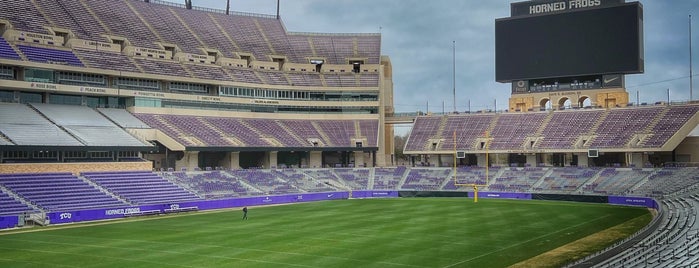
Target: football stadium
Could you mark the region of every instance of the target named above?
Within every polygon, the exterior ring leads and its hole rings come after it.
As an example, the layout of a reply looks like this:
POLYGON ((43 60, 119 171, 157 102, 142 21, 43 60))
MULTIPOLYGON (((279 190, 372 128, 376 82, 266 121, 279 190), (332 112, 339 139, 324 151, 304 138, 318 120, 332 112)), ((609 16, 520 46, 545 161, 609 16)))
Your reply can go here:
POLYGON ((382 33, 316 33, 288 31, 280 16, 222 10, 156 0, 4 0, 0 7, 0 267, 680 267, 699 267, 699 130, 699 101, 635 103, 626 87, 626 75, 645 73, 643 4, 623 0, 527 1, 510 3, 510 16, 492 19, 495 31, 495 81, 512 85, 507 109, 442 112, 397 112, 394 103, 393 67, 389 55, 382 55, 382 33), (411 126, 402 150, 408 161, 396 161, 396 126, 407 124, 411 126))

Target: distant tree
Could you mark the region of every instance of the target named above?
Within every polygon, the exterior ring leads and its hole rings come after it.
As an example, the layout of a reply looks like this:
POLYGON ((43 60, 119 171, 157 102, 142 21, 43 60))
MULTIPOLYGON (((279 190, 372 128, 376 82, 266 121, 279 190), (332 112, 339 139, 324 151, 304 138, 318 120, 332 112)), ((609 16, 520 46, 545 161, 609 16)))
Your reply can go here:
POLYGON ((407 135, 407 134, 403 136, 397 135, 394 138, 394 153, 396 160, 408 160, 408 158, 403 152, 408 136, 407 135))

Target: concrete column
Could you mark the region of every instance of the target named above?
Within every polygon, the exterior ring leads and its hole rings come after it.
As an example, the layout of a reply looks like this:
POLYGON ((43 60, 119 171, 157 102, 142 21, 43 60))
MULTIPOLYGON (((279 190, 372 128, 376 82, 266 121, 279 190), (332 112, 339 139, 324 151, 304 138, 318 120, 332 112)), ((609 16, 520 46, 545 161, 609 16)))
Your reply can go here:
POLYGON ((240 169, 240 152, 230 152, 224 161, 229 165, 224 167, 232 169, 240 169))
POLYGON ((644 163, 644 156, 642 153, 634 152, 632 153, 627 153, 627 162, 628 160, 627 166, 635 165, 635 167, 637 167, 642 168, 644 163))
POLYGON ((537 159, 536 154, 526 154, 526 164, 527 164, 532 167, 536 167, 537 165, 537 159))
POLYGON ((586 153, 576 153, 576 154, 578 158, 578 166, 581 167, 588 167, 589 165, 589 161, 588 154, 586 153))
POLYGON ((183 156, 182 159, 176 161, 176 170, 181 170, 181 168, 185 168, 189 171, 193 170, 198 167, 198 156, 199 152, 197 151, 185 151, 183 156))
POLYGON ((276 151, 271 151, 269 152, 268 152, 264 162, 264 167, 267 168, 277 167, 277 160, 278 152, 276 151))
POLYGON ((310 154, 310 162, 309 167, 313 168, 314 167, 318 168, 322 167, 322 152, 320 151, 311 151, 310 154))
POLYGON ((477 163, 478 167, 485 167, 487 166, 485 154, 477 154, 477 163))
POLYGON ((369 166, 368 165, 365 161, 365 156, 364 152, 360 151, 355 151, 354 153, 353 151, 354 159, 354 163, 355 167, 365 166, 369 166))

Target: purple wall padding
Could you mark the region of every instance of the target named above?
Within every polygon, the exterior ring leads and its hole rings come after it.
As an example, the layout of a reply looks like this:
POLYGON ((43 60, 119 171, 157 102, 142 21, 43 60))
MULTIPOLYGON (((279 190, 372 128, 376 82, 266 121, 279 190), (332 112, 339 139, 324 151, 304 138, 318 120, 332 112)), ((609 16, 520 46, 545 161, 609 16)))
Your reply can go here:
POLYGON ((0 229, 11 228, 16 227, 18 224, 18 216, 0 216, 0 229))
MULTIPOLYGON (((512 199, 532 199, 532 194, 528 193, 514 193, 492 192, 479 192, 478 195, 479 198, 491 198, 512 199)), ((472 198, 474 197, 474 193, 472 192, 468 192, 468 197, 472 198)))
POLYGON ((658 205, 656 201, 653 198, 636 197, 610 196, 609 195, 608 200, 609 204, 621 205, 632 206, 640 206, 657 209, 658 205))
POLYGON ((356 191, 352 191, 352 198, 384 198, 395 197, 399 197, 398 192, 399 191, 388 191, 382 190, 378 191, 370 190, 360 190, 356 191))
POLYGON ((47 214, 51 224, 67 223, 74 222, 119 218, 125 217, 126 214, 131 214, 146 213, 150 211, 160 213, 164 213, 175 210, 195 207, 199 210, 205 210, 229 208, 235 207, 280 204, 315 201, 341 199, 348 199, 349 192, 328 192, 324 193, 296 194, 273 196, 254 197, 231 199, 173 203, 156 205, 137 206, 89 210, 52 212, 47 214))

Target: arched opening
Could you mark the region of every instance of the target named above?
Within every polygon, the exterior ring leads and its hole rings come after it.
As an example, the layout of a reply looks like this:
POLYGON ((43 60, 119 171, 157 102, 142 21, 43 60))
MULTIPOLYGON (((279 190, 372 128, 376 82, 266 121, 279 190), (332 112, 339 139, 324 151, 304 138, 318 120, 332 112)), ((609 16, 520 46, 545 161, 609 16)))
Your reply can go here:
POLYGON ((551 103, 550 99, 546 98, 542 99, 541 99, 539 103, 540 109, 541 111, 551 109, 551 107, 552 103, 551 103))
POLYGON ((568 109, 572 108, 571 106, 571 102, 569 98, 567 97, 562 97, 558 102, 558 109, 564 110, 562 109, 568 109))
POLYGON ((578 99, 578 103, 579 107, 591 107, 592 105, 590 98, 587 96, 582 96, 578 99))

